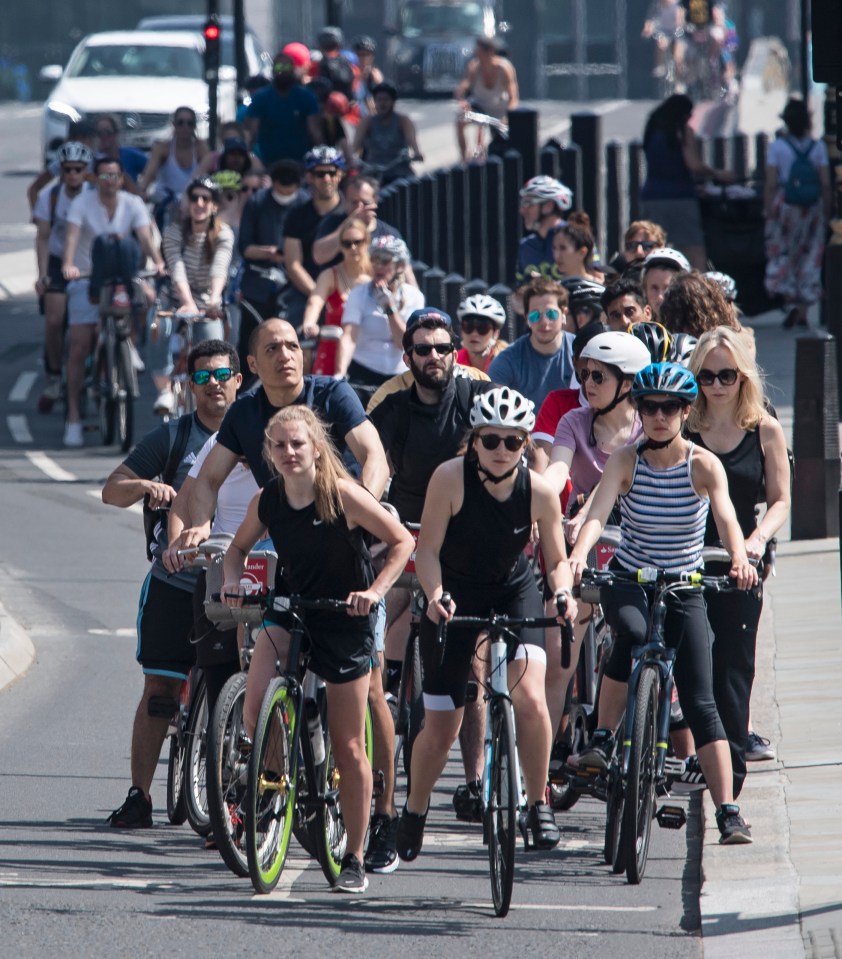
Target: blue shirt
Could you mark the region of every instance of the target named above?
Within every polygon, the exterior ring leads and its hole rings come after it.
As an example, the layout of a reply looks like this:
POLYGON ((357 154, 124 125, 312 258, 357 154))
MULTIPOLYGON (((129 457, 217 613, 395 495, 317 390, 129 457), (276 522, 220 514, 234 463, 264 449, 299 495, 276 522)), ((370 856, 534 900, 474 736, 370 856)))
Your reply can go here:
POLYGON ((539 354, 531 344, 531 337, 527 332, 494 358, 488 369, 488 376, 494 383, 511 387, 532 401, 537 411, 550 391, 569 387, 573 371, 569 350, 565 341, 556 353, 548 355, 539 354))
POLYGON ((546 237, 542 238, 538 232, 529 234, 521 240, 519 245, 516 275, 516 286, 524 285, 537 276, 549 277, 556 281, 560 280, 561 276, 555 263, 553 253, 553 240, 557 231, 565 226, 567 222, 563 221, 550 229, 546 237))
POLYGON ((145 167, 148 159, 147 154, 140 150, 129 146, 120 146, 119 151, 120 161, 124 171, 132 181, 137 182, 138 177, 145 167))
POLYGON ((307 125, 307 118, 320 112, 318 100, 314 94, 301 85, 296 85, 286 94, 281 94, 272 86, 264 87, 255 93, 246 113, 247 119, 258 119, 260 123, 256 139, 259 155, 267 167, 281 159, 291 159, 300 162, 312 144, 307 125))

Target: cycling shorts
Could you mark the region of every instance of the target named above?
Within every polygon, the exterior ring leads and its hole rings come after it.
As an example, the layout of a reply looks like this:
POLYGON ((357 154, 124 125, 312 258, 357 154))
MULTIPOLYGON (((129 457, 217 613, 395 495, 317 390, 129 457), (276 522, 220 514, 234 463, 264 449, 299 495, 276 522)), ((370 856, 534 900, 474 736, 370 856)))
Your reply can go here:
POLYGON ((166 676, 178 679, 186 679, 196 660, 196 648, 191 641, 193 632, 194 617, 192 592, 178 588, 153 577, 150 571, 141 590, 137 623, 138 643, 136 657, 142 666, 144 674, 166 676))
POLYGON ((65 294, 69 282, 64 278, 62 270, 62 258, 51 254, 48 256, 47 273, 48 283, 46 292, 50 293, 65 294))

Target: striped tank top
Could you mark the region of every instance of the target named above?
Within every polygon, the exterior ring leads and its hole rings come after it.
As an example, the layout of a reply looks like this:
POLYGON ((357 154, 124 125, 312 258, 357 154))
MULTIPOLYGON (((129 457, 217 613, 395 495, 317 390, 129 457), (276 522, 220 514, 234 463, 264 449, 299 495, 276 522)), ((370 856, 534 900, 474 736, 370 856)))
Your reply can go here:
POLYGON ((641 457, 639 448, 630 490, 620 497, 621 543, 614 556, 622 566, 630 570, 652 567, 670 572, 694 571, 700 567, 709 500, 698 495, 692 483, 691 466, 694 444, 691 443, 686 460, 668 469, 654 469, 641 457))

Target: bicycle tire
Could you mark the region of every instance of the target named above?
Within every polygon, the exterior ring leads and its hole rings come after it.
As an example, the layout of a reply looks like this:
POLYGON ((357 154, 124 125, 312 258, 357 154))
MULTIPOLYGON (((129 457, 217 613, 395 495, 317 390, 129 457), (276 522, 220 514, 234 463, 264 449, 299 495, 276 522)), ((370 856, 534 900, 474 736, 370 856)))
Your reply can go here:
POLYGON ((622 841, 625 852, 626 873, 629 884, 639 884, 645 874, 651 830, 655 788, 654 771, 656 752, 659 677, 656 669, 644 667, 640 674, 635 700, 635 712, 629 754, 629 761, 625 792, 625 806, 623 814, 622 841))
POLYGON ((489 765, 490 783, 488 805, 485 811, 491 885, 495 914, 502 919, 508 913, 511 900, 514 875, 514 863, 518 825, 518 807, 519 787, 515 757, 515 740, 512 704, 507 699, 497 699, 491 705, 491 745, 489 765))
POLYGON ((116 407, 115 398, 117 387, 117 371, 116 344, 111 336, 106 333, 103 338, 100 357, 95 373, 99 378, 98 387, 100 431, 103 445, 109 446, 113 444, 116 430, 116 407))
POLYGON ((229 678, 221 691, 208 725, 207 761, 206 759, 208 812, 214 839, 221 857, 230 870, 239 877, 249 876, 247 856, 243 841, 244 827, 243 803, 245 799, 248 764, 240 751, 239 742, 243 727, 242 715, 245 697, 246 673, 240 672, 229 678))
MULTIPOLYGON (((186 821, 187 816, 184 773, 185 761, 185 746, 179 743, 177 734, 170 734, 170 749, 169 753, 166 798, 166 809, 169 822, 174 825, 181 825, 186 821)), ((176 722, 182 722, 180 713, 176 722)))
POLYGON ((192 829, 201 836, 207 836, 212 829, 208 809, 207 782, 207 736, 208 726, 207 691, 206 683, 204 677, 200 682, 191 701, 185 760, 185 791, 187 819, 192 829))
POLYGON ((411 627, 404 658, 398 700, 398 721, 396 725, 396 754, 401 751, 404 772, 407 778, 407 794, 410 787, 411 759, 413 744, 424 723, 424 710, 422 686, 422 670, 418 623, 413 623, 411 627), (400 737, 400 747, 397 741, 400 737))
MULTIPOLYGON (((571 753, 578 754, 583 750, 588 740, 588 717, 587 712, 583 706, 576 704, 572 707, 569 717, 569 722, 572 728, 570 733, 571 753)), ((555 811, 568 811, 577 803, 582 794, 569 784, 549 783, 550 804, 555 811)))
POLYGON ((128 341, 123 339, 118 345, 117 362, 117 390, 115 398, 115 419, 116 435, 122 452, 128 452, 132 445, 134 429, 134 392, 132 359, 128 341))
MULTIPOLYGON (((605 863, 611 866, 614 874, 625 872, 626 865, 625 850, 622 837, 623 814, 625 798, 622 777, 622 763, 623 749, 620 741, 615 740, 615 746, 608 772, 608 783, 606 801, 606 818, 603 855, 605 863)), ((623 728, 624 720, 620 720, 620 728, 623 728)))
POLYGON ((277 884, 286 860, 291 835, 297 783, 291 773, 293 749, 297 746, 298 728, 297 708, 285 679, 279 678, 270 683, 262 704, 255 732, 249 767, 246 812, 246 844, 249 875, 254 889, 259 893, 269 893, 277 884))

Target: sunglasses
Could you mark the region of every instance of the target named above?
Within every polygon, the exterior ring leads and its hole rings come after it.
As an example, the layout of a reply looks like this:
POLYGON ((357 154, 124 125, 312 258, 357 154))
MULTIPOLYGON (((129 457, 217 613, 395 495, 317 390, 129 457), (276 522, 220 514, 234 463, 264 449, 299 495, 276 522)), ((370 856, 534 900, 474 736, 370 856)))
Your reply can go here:
POLYGON ((196 122, 191 119, 182 119, 184 118, 173 121, 175 126, 179 126, 196 127, 196 122))
POLYGON ((465 318, 461 322, 460 327, 462 332, 470 334, 476 332, 483 336, 488 334, 492 330, 493 326, 490 320, 478 318, 479 319, 465 318))
POLYGON ((596 385, 601 385, 606 381, 607 375, 603 371, 597 370, 591 370, 588 368, 582 368, 576 375, 580 383, 585 384, 589 379, 596 385))
POLYGON ((535 310, 531 311, 527 314, 527 319, 530 324, 536 324, 544 317, 553 322, 558 320, 561 316, 560 310, 556 309, 549 309, 544 311, 535 310))
POLYGON ((100 173, 97 175, 99 180, 108 182, 109 181, 117 181, 122 178, 122 174, 114 172, 115 173, 100 173))
POLYGON ((643 415, 649 417, 654 417, 659 411, 667 418, 675 416, 685 405, 678 400, 670 400, 661 403, 645 399, 638 402, 638 411, 643 415))
POLYGON ((454 345, 448 341, 444 343, 426 344, 416 344, 411 347, 412 351, 418 356, 423 357, 427 357, 435 350, 438 355, 443 356, 451 354, 454 350, 454 345))
POLYGON ((483 433, 478 437, 484 449, 491 451, 496 450, 502 442, 508 452, 516 452, 522 449, 527 441, 527 437, 523 436, 514 436, 510 435, 504 437, 497 434, 489 433, 483 433))
POLYGON ((365 244, 365 240, 361 239, 344 239, 340 241, 343 248, 348 249, 359 247, 365 244))
POLYGON ((201 386, 208 384, 212 376, 218 383, 227 382, 234 374, 233 368, 218 368, 210 371, 206 370, 195 371, 191 375, 191 381, 195 384, 201 386))
POLYGON ((311 171, 313 176, 321 179, 328 178, 332 178, 338 176, 339 172, 336 168, 331 170, 315 170, 311 171))
POLYGON ((238 199, 240 193, 231 192, 227 192, 223 194, 223 199, 227 202, 232 202, 238 199))
POLYGON ((656 248, 656 244, 654 241, 644 240, 639 241, 630 241, 625 243, 624 248, 625 252, 634 252, 640 247, 646 254, 656 248))
POLYGON ((85 172, 86 168, 85 166, 63 165, 62 168, 63 172, 69 173, 80 174, 85 172))
POLYGON ((213 202, 213 198, 209 195, 201 194, 193 194, 189 194, 189 199, 191 203, 209 203, 213 202))
POLYGON ((733 385, 737 382, 739 371, 732 368, 725 368, 716 372, 702 367, 696 375, 697 382, 703 386, 711 386, 716 379, 724 386, 729 386, 733 385))

